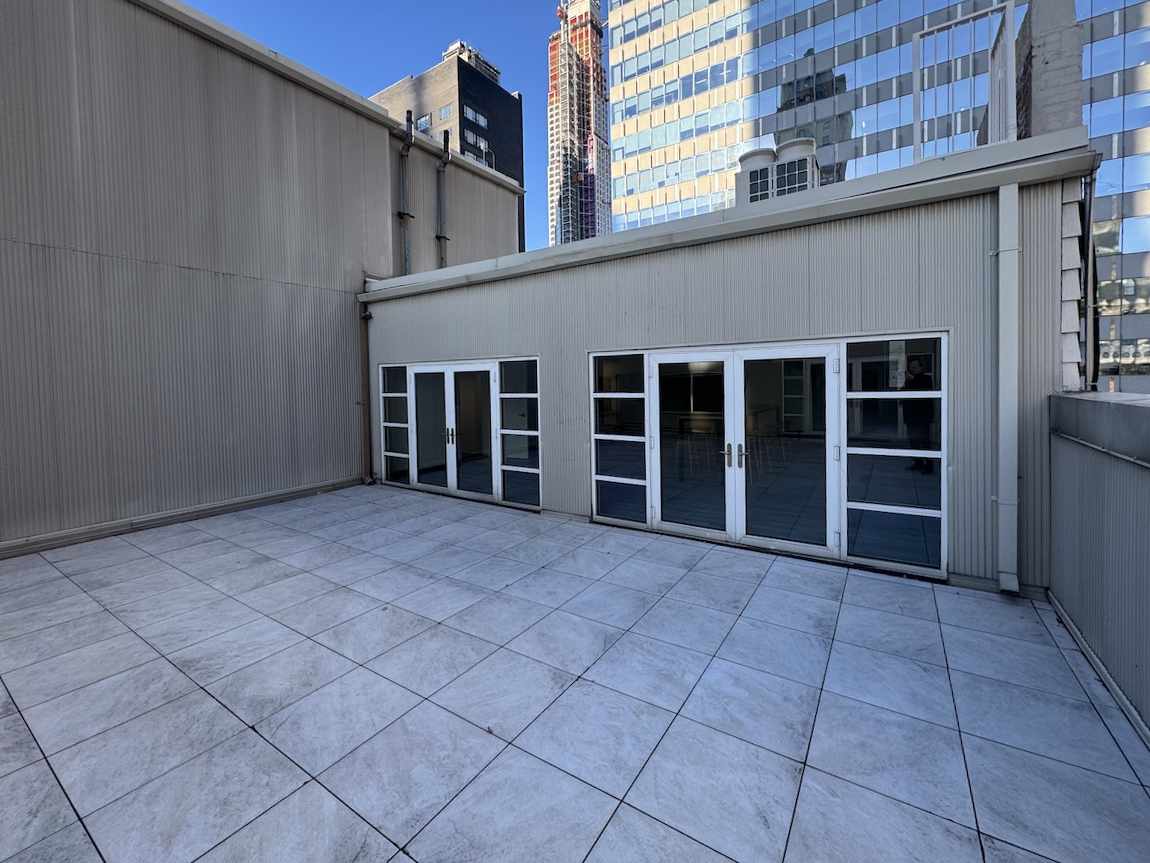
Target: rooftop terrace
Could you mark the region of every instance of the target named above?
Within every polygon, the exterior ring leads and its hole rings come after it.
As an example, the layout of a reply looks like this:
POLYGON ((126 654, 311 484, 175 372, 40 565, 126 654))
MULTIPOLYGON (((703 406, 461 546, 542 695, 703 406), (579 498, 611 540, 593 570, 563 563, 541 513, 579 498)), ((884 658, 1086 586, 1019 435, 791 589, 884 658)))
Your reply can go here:
POLYGON ((389 488, 359 487, 0 561, 0 860, 105 861, 718 861, 1144 861, 1150 841, 1150 756, 1047 604, 389 488))

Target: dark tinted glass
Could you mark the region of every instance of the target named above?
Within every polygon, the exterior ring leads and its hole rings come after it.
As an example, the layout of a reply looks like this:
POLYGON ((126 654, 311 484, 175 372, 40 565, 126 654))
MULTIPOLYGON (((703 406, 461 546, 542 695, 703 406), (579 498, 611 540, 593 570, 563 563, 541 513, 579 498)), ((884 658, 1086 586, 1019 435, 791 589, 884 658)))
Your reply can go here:
POLYGON ((441 372, 419 373, 414 374, 416 407, 415 413, 417 440, 416 478, 418 482, 447 487, 448 483, 445 386, 445 375, 441 372))
POLYGON ((400 366, 384 367, 383 393, 407 393, 407 382, 406 367, 400 366))
POLYGON ((726 525, 726 470, 723 453, 725 439, 724 382, 724 364, 720 362, 693 362, 689 363, 661 363, 658 368, 660 448, 661 519, 667 522, 723 530, 726 525))
POLYGON ((848 399, 848 446, 926 450, 941 450, 941 400, 936 398, 920 399, 864 399, 848 399))
POLYGON ((455 424, 453 440, 455 444, 458 489, 488 495, 493 494, 490 373, 486 371, 461 371, 454 374, 455 404, 455 424))
POLYGON ((518 398, 506 398, 501 400, 501 428, 509 430, 538 430, 538 399, 518 398))
POLYGON ((508 501, 535 506, 539 505, 539 474, 508 471, 503 471, 503 498, 508 501))
POLYGON ((527 360, 523 361, 505 361, 500 363, 500 385, 502 393, 537 393, 537 366, 535 360, 527 360))
POLYGON ((940 339, 935 338, 854 343, 847 345, 848 389, 852 392, 877 392, 938 390, 942 387, 941 370, 940 339))
POLYGON ((645 432, 644 399, 623 399, 601 398, 595 399, 596 421, 595 433, 603 434, 643 436, 645 432))
POLYGON ((640 354, 633 355, 600 357, 595 358, 595 392, 603 392, 643 393, 644 389, 644 357, 640 354))
POLYGON ((939 459, 887 456, 849 455, 848 460, 848 501, 939 509, 941 501, 941 484, 940 463, 939 459))
POLYGON ((385 476, 388 481, 404 483, 410 483, 409 464, 409 460, 405 458, 385 457, 385 476))
POLYGON ((848 516, 848 550, 851 555, 873 559, 919 565, 932 568, 940 567, 941 520, 937 518, 851 509, 848 516))
POLYGON ((596 473, 601 475, 637 479, 645 479, 646 469, 645 443, 639 442, 596 440, 596 473))
POLYGON ((384 399, 384 420, 387 422, 406 423, 408 420, 408 406, 406 397, 388 397, 384 399))
POLYGON ((646 488, 641 486, 598 481, 596 485, 597 503, 597 511, 600 516, 638 522, 646 524, 646 488))
POLYGON ((385 427, 385 448, 388 452, 403 453, 408 453, 408 447, 409 441, 407 428, 385 427))
POLYGON ((516 467, 539 468, 539 458, 538 437, 521 435, 503 434, 502 439, 502 456, 503 464, 516 467))

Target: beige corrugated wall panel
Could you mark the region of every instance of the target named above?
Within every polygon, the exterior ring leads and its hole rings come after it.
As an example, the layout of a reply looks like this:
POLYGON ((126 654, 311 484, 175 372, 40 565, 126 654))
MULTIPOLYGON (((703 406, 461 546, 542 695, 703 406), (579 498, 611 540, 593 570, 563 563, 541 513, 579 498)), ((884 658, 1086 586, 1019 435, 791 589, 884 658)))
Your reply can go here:
POLYGON ((950 564, 953 572, 986 578, 993 575, 991 508, 994 470, 986 455, 994 452, 995 262, 996 196, 985 195, 795 229, 663 251, 372 305, 372 364, 533 355, 540 356, 544 507, 573 513, 590 514, 588 351, 757 342, 933 329, 950 331, 950 564))
POLYGON ((365 270, 388 271, 392 257, 388 129, 125 0, 8 0, 0 30, 0 232, 0 441, 0 543, 358 477, 361 467, 357 293, 365 270))
POLYGON ((1019 576, 1022 584, 1045 587, 1050 585, 1050 432, 1049 395, 1062 389, 1061 355, 1060 350, 1061 306, 1062 188, 1059 182, 1023 188, 1020 200, 1022 253, 1022 336, 1020 348, 1019 427, 1019 576))
POLYGON ((1147 578, 1147 563, 1150 559, 1150 533, 1146 528, 1146 515, 1150 510, 1150 472, 1147 468, 1054 435, 1051 440, 1053 530, 1050 589, 1070 615, 1081 634, 1143 717, 1150 720, 1150 643, 1146 628, 1150 615, 1150 582, 1147 578))

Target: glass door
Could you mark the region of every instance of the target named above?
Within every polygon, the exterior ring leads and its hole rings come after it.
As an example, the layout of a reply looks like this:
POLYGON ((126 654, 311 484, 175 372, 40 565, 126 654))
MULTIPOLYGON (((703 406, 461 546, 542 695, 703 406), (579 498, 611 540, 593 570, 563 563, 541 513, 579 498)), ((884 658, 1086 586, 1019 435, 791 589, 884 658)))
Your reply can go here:
POLYGON ((415 484, 443 488, 450 487, 448 450, 450 445, 450 425, 447 414, 447 392, 448 380, 445 370, 413 370, 413 384, 408 390, 413 393, 415 423, 412 429, 416 459, 415 484))
POLYGON ((488 368, 453 372, 454 414, 451 426, 451 445, 455 452, 456 486, 458 490, 488 496, 494 495, 494 470, 492 426, 492 399, 491 372, 488 368))
POLYGON ((655 526, 670 526, 703 535, 732 535, 734 527, 732 502, 734 489, 731 469, 733 456, 730 417, 732 400, 731 353, 703 352, 652 354, 649 371, 651 445, 657 466, 651 489, 655 526))
POLYGON ((839 439, 839 346, 813 344, 783 346, 738 352, 736 356, 737 398, 733 407, 736 486, 735 533, 740 540, 752 544, 809 552, 840 554, 839 494, 841 447, 839 439))

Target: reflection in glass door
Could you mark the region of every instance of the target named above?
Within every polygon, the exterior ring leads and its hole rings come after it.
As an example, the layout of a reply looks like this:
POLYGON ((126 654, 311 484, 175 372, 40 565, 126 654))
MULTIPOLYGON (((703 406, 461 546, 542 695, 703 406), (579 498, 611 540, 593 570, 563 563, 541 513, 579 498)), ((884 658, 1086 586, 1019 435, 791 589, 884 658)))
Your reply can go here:
POLYGON ((449 484, 448 467, 449 424, 447 416, 446 387, 446 375, 441 371, 414 373, 416 461, 416 483, 448 488, 449 484))
POLYGON ((493 495, 493 466, 491 420, 491 372, 484 370, 455 371, 454 376, 454 416, 451 425, 451 445, 455 451, 456 489, 484 495, 493 495))
POLYGON ((653 426, 657 429, 658 473, 657 521, 724 533, 729 530, 731 445, 728 434, 728 355, 724 354, 663 355, 655 360, 655 397, 653 401, 653 426))

